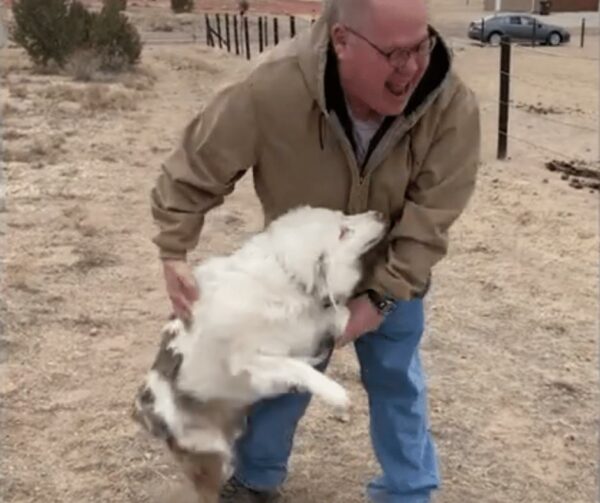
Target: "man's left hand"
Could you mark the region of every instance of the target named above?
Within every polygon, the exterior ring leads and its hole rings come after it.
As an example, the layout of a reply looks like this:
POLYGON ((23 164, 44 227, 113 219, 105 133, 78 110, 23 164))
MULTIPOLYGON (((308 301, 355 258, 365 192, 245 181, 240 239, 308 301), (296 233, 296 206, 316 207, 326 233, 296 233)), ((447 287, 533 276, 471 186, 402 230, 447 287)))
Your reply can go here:
POLYGON ((355 340, 359 337, 366 333, 377 329, 383 320, 383 315, 377 309, 366 295, 361 295, 348 302, 347 306, 350 311, 350 317, 343 335, 336 340, 336 347, 341 347, 355 340))

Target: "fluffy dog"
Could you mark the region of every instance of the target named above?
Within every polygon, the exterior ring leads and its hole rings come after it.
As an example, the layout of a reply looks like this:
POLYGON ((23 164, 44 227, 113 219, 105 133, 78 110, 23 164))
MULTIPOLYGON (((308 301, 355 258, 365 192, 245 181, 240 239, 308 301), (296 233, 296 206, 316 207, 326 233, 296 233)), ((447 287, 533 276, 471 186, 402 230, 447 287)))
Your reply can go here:
POLYGON ((248 407, 261 399, 291 392, 309 392, 342 410, 348 406, 348 394, 340 385, 312 367, 329 355, 337 336, 341 335, 348 321, 349 312, 345 305, 361 278, 361 257, 381 240, 386 230, 380 214, 370 212, 349 216, 341 212, 318 208, 303 207, 291 211, 277 219, 233 254, 208 260, 195 269, 195 274, 200 290, 200 299, 193 305, 191 322, 173 319, 162 329, 162 343, 153 365, 136 397, 133 415, 149 432, 165 441, 195 486, 200 503, 216 503, 221 485, 232 471, 234 442, 242 432, 248 407))

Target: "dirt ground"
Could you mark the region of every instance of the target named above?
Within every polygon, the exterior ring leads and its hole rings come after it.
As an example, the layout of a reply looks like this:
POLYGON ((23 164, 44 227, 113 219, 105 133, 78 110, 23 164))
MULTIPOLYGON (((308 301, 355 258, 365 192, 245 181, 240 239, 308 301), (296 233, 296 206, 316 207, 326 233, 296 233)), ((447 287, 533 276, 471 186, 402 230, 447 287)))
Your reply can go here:
MULTIPOLYGON (((75 83, 68 76, 35 74, 21 50, 3 48, 2 122, 5 203, 0 206, 3 293, 0 372, 0 492, 5 503, 174 502, 182 482, 162 447, 142 434, 128 416, 133 394, 156 352, 159 329, 169 312, 156 253, 150 239, 155 231, 149 213, 149 193, 164 157, 182 128, 215 87, 246 62, 202 45, 147 45, 140 70, 113 82, 75 83)), ((509 160, 495 161, 498 50, 453 40, 457 68, 480 97, 484 135, 484 157, 478 189, 466 214, 453 229, 450 255, 435 269, 433 289, 427 300, 428 329, 422 350, 429 379, 432 426, 439 448, 444 484, 438 503, 592 503, 597 497, 598 421, 598 191, 572 188, 572 178, 544 166, 549 160, 580 161, 597 173, 598 143, 598 103, 597 38, 583 50, 574 45, 557 49, 516 47, 514 52, 509 160)), ((369 445, 367 407, 352 349, 336 352, 330 373, 349 388, 354 403, 349 423, 338 423, 316 400, 298 430, 285 502, 357 503, 364 500, 363 485, 378 469, 369 445)), ((229 251, 262 226, 262 218, 247 175, 224 206, 211 213, 193 260, 229 251)), ((440 0, 434 15, 441 28, 472 12, 440 0)))

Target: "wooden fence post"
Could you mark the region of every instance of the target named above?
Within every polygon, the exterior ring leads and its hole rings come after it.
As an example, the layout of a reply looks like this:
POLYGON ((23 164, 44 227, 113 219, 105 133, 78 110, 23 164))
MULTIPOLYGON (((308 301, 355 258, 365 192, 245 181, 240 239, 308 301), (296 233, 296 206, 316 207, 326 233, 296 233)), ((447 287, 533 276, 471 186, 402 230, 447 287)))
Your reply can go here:
POLYGON ((258 30, 259 36, 258 34, 259 49, 259 53, 263 53, 263 21, 262 16, 258 16, 258 30))
POLYGON ((229 15, 227 12, 225 15, 226 36, 226 41, 227 51, 231 53, 231 49, 230 28, 230 22, 229 15))
POLYGON ((584 18, 582 18, 581 28, 580 35, 580 47, 583 48, 584 46, 585 41, 585 37, 586 19, 584 18))
POLYGON ((265 48, 268 47, 269 43, 268 28, 268 18, 269 17, 265 16, 263 21, 264 37, 264 46, 265 48))
POLYGON ((276 46, 279 42, 279 34, 278 23, 278 19, 279 18, 275 17, 273 19, 273 31, 274 43, 276 46))
POLYGON ((217 13, 216 15, 217 31, 218 42, 219 48, 222 48, 222 34, 221 29, 220 14, 217 13))
POLYGON ((249 36, 248 18, 244 15, 244 31, 246 50, 246 56, 249 61, 251 58, 251 54, 249 36))
POLYGON ((292 38, 294 37, 296 33, 295 18, 294 16, 290 16, 290 37, 292 38))
POLYGON ((503 36, 501 44, 500 69, 500 89, 499 112, 497 155, 497 159, 505 159, 507 152, 507 145, 510 95, 510 71, 511 45, 509 37, 503 36))
POLYGON ((240 54, 239 42, 238 21, 237 15, 234 15, 233 18, 234 41, 235 49, 235 54, 238 55, 240 54))

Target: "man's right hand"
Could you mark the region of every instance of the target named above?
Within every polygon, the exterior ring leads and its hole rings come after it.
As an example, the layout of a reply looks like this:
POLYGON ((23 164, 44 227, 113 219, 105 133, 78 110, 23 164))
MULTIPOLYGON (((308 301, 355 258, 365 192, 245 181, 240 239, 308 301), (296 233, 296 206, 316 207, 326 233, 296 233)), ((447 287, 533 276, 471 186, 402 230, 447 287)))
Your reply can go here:
POLYGON ((191 320, 191 309, 192 305, 199 297, 199 289, 191 267, 185 260, 164 259, 163 262, 163 271, 165 279, 167 292, 172 304, 173 309, 176 316, 184 320, 191 320))

